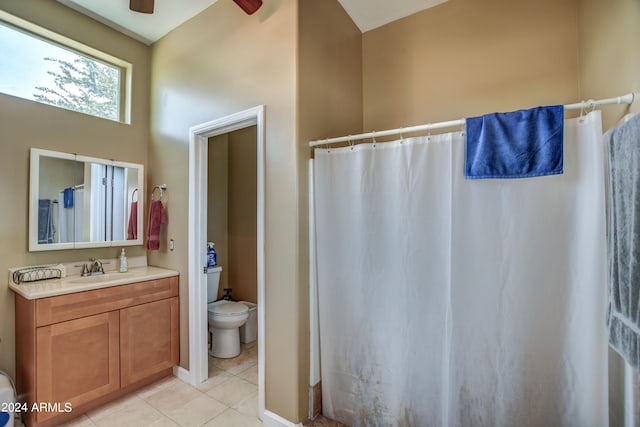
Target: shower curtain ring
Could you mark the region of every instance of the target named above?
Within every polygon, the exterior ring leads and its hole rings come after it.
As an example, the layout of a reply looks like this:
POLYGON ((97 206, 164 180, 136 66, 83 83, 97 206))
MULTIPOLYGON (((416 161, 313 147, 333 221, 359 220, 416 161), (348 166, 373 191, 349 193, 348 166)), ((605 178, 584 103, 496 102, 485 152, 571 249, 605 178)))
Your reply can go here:
POLYGON ((351 135, 348 136, 348 141, 350 148, 351 151, 353 151, 354 145, 354 143, 352 139, 351 140, 351 135))

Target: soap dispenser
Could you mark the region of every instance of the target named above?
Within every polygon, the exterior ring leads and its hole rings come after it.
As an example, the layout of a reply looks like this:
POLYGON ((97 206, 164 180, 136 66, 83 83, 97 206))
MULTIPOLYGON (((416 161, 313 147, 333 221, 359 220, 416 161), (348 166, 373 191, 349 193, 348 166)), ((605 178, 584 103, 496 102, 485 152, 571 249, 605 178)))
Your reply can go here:
POLYGON ((122 274, 123 273, 128 271, 127 259, 124 248, 122 248, 120 258, 120 265, 119 270, 122 274))

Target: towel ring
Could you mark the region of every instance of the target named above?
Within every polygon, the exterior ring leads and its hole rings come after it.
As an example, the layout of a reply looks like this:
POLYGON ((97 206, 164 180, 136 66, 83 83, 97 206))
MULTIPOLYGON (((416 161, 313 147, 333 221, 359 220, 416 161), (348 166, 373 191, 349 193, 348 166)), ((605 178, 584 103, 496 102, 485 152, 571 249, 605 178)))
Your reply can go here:
POLYGON ((151 200, 153 201, 157 199, 154 199, 155 191, 158 190, 159 190, 160 193, 159 200, 162 200, 164 194, 164 190, 166 190, 166 184, 160 184, 162 185, 154 186, 154 187, 151 194, 151 200))
POLYGON ((132 191, 131 196, 131 201, 133 204, 134 200, 135 202, 134 197, 138 191, 138 189, 136 188, 132 191))
POLYGON ((156 200, 154 197, 156 189, 157 190, 159 190, 160 194, 159 200, 162 200, 163 195, 163 191, 159 186, 155 186, 152 191, 151 195, 151 199, 152 201, 156 200))

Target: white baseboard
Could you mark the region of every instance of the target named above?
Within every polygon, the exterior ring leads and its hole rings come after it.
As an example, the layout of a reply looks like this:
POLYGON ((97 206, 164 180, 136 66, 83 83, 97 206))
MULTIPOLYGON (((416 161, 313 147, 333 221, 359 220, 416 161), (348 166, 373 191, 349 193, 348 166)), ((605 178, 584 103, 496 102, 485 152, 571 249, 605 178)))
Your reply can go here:
POLYGON ((176 364, 173 368, 173 375, 182 381, 188 383, 186 384, 191 384, 191 376, 189 371, 177 365, 176 364))
POLYGON ((270 427, 302 427, 302 423, 295 424, 276 414, 266 409, 262 415, 262 420, 264 424, 270 427))

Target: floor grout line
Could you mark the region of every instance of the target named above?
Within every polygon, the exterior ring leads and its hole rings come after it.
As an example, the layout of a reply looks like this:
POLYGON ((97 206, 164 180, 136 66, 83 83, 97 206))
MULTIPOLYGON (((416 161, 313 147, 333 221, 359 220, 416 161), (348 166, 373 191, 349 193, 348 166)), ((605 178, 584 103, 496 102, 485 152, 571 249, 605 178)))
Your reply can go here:
MULTIPOLYGON (((184 382, 176 377, 167 377, 160 380, 130 394, 93 410, 106 409, 108 405, 141 407, 141 401, 151 410, 158 414, 159 418, 149 422, 146 424, 155 424, 161 422, 169 422, 173 425, 182 425, 177 416, 182 408, 201 396, 214 401, 221 407, 220 412, 210 417, 206 416, 204 421, 198 420, 199 426, 203 426, 210 423, 230 410, 241 418, 254 418, 246 412, 240 412, 241 404, 254 397, 256 392, 252 391, 244 395, 234 405, 228 405, 207 393, 217 387, 220 387, 233 378, 257 388, 257 384, 243 377, 249 376, 248 371, 255 368, 258 363, 256 350, 250 350, 258 347, 254 344, 243 348, 242 352, 252 351, 254 354, 241 353, 238 357, 245 357, 236 364, 230 359, 217 359, 209 356, 209 370, 216 368, 227 377, 219 383, 214 385, 211 389, 203 390, 184 382), (160 402, 154 401, 153 397, 161 393, 171 391, 172 387, 176 388, 176 395, 180 389, 196 396, 186 398, 185 403, 179 405, 174 409, 163 408, 162 397, 159 398, 160 402), (238 367, 243 367, 240 371, 235 372, 238 367), (221 365, 227 367, 222 369, 221 365)), ((104 425, 104 421, 109 419, 110 413, 105 414, 96 421, 87 413, 86 413, 64 425, 69 427, 80 426, 96 426, 104 425)), ((255 419, 259 421, 257 417, 257 406, 255 419)), ((99 415, 99 411, 93 415, 99 415)))

